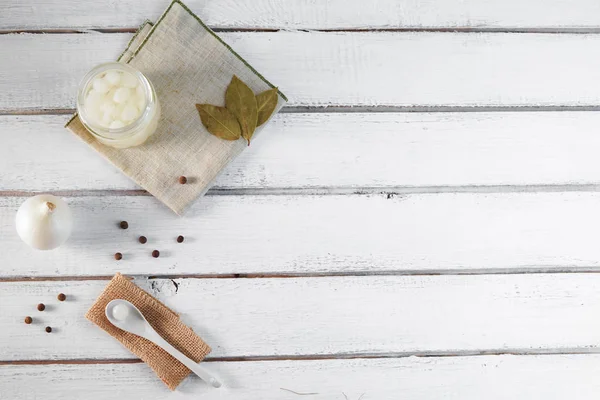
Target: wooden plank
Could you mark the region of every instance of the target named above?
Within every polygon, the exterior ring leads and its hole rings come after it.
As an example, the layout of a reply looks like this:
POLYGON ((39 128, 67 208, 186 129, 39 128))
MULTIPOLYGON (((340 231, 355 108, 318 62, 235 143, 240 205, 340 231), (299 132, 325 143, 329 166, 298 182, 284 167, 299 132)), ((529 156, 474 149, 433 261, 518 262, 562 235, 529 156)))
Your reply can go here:
MULTIPOLYGON (((407 0, 373 0, 367 3, 341 0, 324 0, 308 2, 303 0, 222 0, 218 2, 199 0, 187 0, 186 4, 212 27, 235 29, 318 29, 459 28, 573 28, 600 27, 600 6, 595 0, 530 0, 526 2, 490 0, 433 0, 416 2, 407 0)), ((47 0, 42 7, 36 0, 22 0, 12 3, 0 3, 0 29, 97 28, 126 28, 138 26, 147 18, 156 20, 169 2, 162 0, 146 0, 142 8, 134 0, 125 0, 109 4, 87 0, 47 0)))
MULTIPOLYGON (((531 274, 523 275, 347 277, 271 279, 178 279, 138 280, 139 285, 182 315, 183 320, 213 347, 212 357, 254 357, 356 354, 468 354, 481 352, 517 352, 564 351, 591 352, 600 350, 597 344, 600 326, 592 316, 600 313, 600 274, 531 274)), ((107 281, 73 281, 69 282, 0 282, 0 304, 4 304, 0 319, 3 332, 0 341, 0 360, 87 359, 135 358, 126 349, 84 318, 84 314, 106 285, 107 281), (65 293, 69 299, 62 304, 56 300, 57 293, 65 293), (43 313, 36 311, 36 305, 42 301, 47 307, 43 313), (28 314, 35 319, 32 325, 23 324, 23 320, 28 314), (53 334, 44 333, 44 326, 53 326, 53 334)))
POLYGON ((600 219, 600 193, 575 192, 571 193, 455 193, 403 195, 313 195, 301 196, 277 195, 209 196, 196 203, 183 218, 178 217, 151 197, 76 197, 67 199, 72 207, 76 224, 72 237, 65 246, 48 253, 30 250, 14 232, 14 215, 24 198, 10 197, 0 198, 0 250, 7 255, 18 254, 18 257, 3 257, 1 276, 109 275, 117 271, 130 274, 170 274, 287 273, 302 274, 364 272, 497 272, 543 270, 588 270, 600 266, 600 250, 596 242, 596 221, 600 219), (147 236, 150 242, 143 247, 137 241, 138 234, 147 236), (130 229, 119 231, 117 223, 128 219, 130 229), (163 256, 154 260, 150 255, 151 249, 159 249, 163 256), (115 262, 112 255, 119 250, 125 256, 121 262, 115 262), (174 242, 179 234, 188 238, 184 244, 174 242))
MULTIPOLYGON (((262 73, 281 88, 290 98, 289 106, 388 106, 392 107, 549 106, 596 106, 600 101, 600 94, 590 82, 600 81, 600 54, 594 50, 600 46, 600 35, 545 34, 393 32, 368 33, 358 32, 325 33, 321 32, 284 32, 268 33, 229 32, 221 34, 223 38, 262 73)), ((18 111, 74 107, 77 84, 83 75, 96 64, 114 59, 130 38, 129 34, 54 34, 50 35, 0 35, 0 73, 0 92, 9 94, 0 98, 0 111, 18 111)))
MULTIPOLYGON (((539 185, 600 184, 600 169, 596 149, 600 147, 600 137, 597 133, 600 117, 599 112, 527 112, 493 113, 340 113, 278 114, 267 127, 265 132, 226 170, 215 186, 222 189, 262 188, 275 189, 287 188, 362 187, 396 188, 401 186, 410 187, 486 185, 539 185)), ((140 188, 63 128, 67 116, 0 116, 0 133, 4 144, 0 149, 0 191, 99 190, 129 190, 140 188)))
POLYGON ((597 378, 600 361, 600 355, 557 355, 553 356, 498 356, 351 360, 210 363, 209 367, 218 373, 228 385, 218 390, 210 388, 194 377, 189 378, 172 394, 153 374, 148 367, 142 364, 100 365, 80 365, 0 366, 0 391, 11 399, 25 399, 66 400, 73 399, 100 400, 114 397, 151 400, 176 399, 253 399, 276 400, 302 398, 328 400, 345 400, 406 399, 437 400, 442 392, 445 400, 477 400, 485 398, 491 400, 543 398, 549 400, 562 400, 573 396, 579 400, 596 400, 600 385, 597 378), (303 396, 288 391, 312 394, 303 396))

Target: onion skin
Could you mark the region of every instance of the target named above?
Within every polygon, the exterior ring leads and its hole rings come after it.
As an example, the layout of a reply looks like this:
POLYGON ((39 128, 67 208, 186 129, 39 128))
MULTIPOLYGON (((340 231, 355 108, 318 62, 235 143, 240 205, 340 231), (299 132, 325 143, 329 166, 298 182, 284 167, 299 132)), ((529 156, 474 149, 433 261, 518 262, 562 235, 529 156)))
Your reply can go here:
POLYGON ((16 230, 22 240, 31 247, 40 250, 51 250, 56 248, 63 244, 69 237, 71 233, 73 224, 71 211, 66 202, 56 196, 50 195, 37 195, 26 200, 21 206, 17 212, 16 217, 16 230))

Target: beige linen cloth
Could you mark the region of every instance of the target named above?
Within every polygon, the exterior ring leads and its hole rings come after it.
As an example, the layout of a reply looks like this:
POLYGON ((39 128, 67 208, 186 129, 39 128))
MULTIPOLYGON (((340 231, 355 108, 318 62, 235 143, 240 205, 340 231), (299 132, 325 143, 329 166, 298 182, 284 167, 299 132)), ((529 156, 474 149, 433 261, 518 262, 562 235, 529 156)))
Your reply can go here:
POLYGON ((127 348, 150 366, 158 376, 170 389, 174 390, 191 371, 186 367, 162 349, 145 339, 117 328, 109 322, 105 315, 105 307, 112 299, 124 299, 135 305, 159 334, 172 345, 196 362, 200 362, 211 350, 209 346, 187 326, 182 323, 177 314, 133 283, 118 272, 86 314, 86 318, 118 340, 127 348))
MULTIPOLYGON (((206 193, 220 173, 248 144, 242 139, 235 141, 225 141, 210 134, 202 124, 195 103, 206 103, 224 106, 225 90, 235 74, 257 94, 274 87, 226 44, 181 2, 176 0, 172 2, 156 24, 145 23, 131 41, 119 60, 127 63, 143 72, 154 85, 162 110, 162 115, 156 133, 143 145, 127 149, 114 149, 97 142, 84 127, 76 115, 66 124, 67 128, 81 138, 142 187, 180 215, 196 199, 206 193), (189 182, 184 185, 178 183, 178 176, 186 176, 189 182)), ((286 97, 279 91, 279 101, 274 114, 287 102, 286 97)), ((259 133, 265 124, 255 130, 255 138, 259 133)))

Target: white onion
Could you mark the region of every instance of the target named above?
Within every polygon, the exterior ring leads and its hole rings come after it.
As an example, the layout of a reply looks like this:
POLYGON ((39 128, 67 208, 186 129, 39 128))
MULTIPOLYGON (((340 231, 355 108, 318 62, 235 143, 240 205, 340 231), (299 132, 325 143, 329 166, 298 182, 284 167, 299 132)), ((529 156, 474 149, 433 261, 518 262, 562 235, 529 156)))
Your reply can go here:
POLYGON ((101 78, 96 78, 93 82, 93 89, 97 92, 104 94, 108 92, 110 88, 110 85, 105 81, 101 78))
POLYGON ((87 93, 85 97, 84 104, 85 111, 91 122, 96 123, 104 128, 115 129, 129 124, 140 117, 143 113, 146 105, 146 101, 144 89, 137 78, 132 74, 115 69, 107 71, 104 75, 99 75, 93 80, 92 87, 87 93))
POLYGON ((111 86, 117 86, 119 83, 121 79, 121 75, 118 71, 114 70, 112 70, 107 72, 104 78, 111 86))
POLYGON ((125 87, 119 87, 116 91, 113 97, 113 101, 117 103, 126 103, 130 96, 130 89, 125 87))
POLYGON ((128 103, 124 108, 122 113, 121 114, 121 120, 128 122, 132 121, 138 117, 139 113, 138 109, 134 104, 128 103))
POLYGON ((71 233, 73 224, 71 212, 66 202, 56 196, 50 195, 37 195, 26 200, 21 206, 17 212, 16 217, 16 228, 19 235, 23 241, 33 248, 41 250, 50 250, 60 246, 68 239, 71 233))

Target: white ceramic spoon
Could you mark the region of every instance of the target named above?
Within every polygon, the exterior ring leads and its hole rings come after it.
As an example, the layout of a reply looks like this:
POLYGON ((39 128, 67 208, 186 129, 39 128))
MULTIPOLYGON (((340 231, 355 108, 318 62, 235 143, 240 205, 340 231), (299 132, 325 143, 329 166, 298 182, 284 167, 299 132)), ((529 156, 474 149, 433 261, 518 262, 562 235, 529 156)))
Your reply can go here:
POLYGON ((163 349, 183 364, 207 383, 216 388, 220 387, 221 383, 204 368, 186 356, 161 337, 148 322, 138 308, 128 301, 120 299, 116 299, 109 302, 105 309, 105 313, 108 320, 115 326, 120 329, 142 337, 152 342, 163 349))

